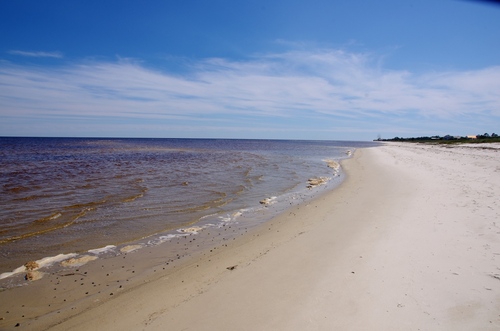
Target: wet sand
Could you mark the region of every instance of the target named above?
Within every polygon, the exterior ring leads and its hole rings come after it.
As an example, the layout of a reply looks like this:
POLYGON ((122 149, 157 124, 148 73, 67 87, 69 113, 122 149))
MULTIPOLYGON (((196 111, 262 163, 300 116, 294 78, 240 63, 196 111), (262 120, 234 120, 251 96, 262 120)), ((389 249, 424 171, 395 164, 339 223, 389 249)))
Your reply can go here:
MULTIPOLYGON (((141 258, 161 258, 161 252, 152 248, 128 251, 120 258, 135 261, 121 269, 116 259, 99 259, 61 273, 47 275, 28 286, 0 292, 0 329, 103 330, 436 330, 496 330, 500 328, 500 177, 500 149, 499 145, 447 147, 406 144, 390 144, 382 147, 358 150, 353 158, 341 163, 348 177, 339 188, 320 196, 311 202, 294 207, 262 226, 224 244, 168 264, 160 264, 156 270, 141 270, 141 258), (90 300, 71 298, 76 289, 89 293, 90 300)), ((184 240, 192 240, 193 236, 178 239, 181 254, 184 240)))

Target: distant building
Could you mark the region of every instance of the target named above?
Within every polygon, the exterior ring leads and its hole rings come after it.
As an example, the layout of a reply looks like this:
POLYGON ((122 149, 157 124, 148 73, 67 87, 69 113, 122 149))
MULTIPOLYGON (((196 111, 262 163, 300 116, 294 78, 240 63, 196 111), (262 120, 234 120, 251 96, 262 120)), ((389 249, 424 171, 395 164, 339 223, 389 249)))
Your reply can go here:
POLYGON ((467 135, 467 138, 470 139, 477 139, 477 136, 475 135, 467 135))

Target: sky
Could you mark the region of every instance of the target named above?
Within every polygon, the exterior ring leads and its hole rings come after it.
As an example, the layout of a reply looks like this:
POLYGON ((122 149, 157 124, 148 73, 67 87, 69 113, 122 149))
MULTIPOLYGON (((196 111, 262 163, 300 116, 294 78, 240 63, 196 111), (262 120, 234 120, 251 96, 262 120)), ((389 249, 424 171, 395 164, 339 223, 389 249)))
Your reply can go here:
POLYGON ((179 1, 89 0, 60 1, 0 0, 0 136, 212 138, 339 140, 370 140, 380 138, 500 133, 500 5, 486 1, 444 0, 186 0, 179 1))

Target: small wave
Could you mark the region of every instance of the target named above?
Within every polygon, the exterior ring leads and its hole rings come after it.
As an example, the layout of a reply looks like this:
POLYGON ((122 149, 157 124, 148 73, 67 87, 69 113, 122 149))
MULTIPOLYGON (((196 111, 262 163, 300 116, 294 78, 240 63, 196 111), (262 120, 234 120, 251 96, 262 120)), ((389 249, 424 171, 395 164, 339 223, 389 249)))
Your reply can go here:
POLYGON ((170 212, 175 213, 185 213, 196 212, 210 209, 212 205, 208 204, 203 204, 205 205, 201 205, 193 207, 181 209, 173 210, 170 212))
POLYGON ((65 209, 77 209, 82 208, 80 209, 88 208, 92 208, 98 205, 104 204, 107 200, 105 199, 104 199, 97 201, 92 201, 87 203, 73 204, 75 205, 66 206, 65 209))
POLYGON ((232 200, 228 199, 225 198, 227 198, 227 194, 223 192, 211 191, 208 192, 211 194, 219 195, 219 197, 213 200, 200 205, 198 205, 191 207, 174 210, 172 210, 172 213, 188 213, 201 211, 210 209, 212 208, 224 206, 226 204, 230 201, 232 200))
POLYGON ((243 185, 239 185, 237 188, 237 191, 234 193, 237 195, 239 195, 243 193, 247 190, 247 187, 243 185))
POLYGON ((122 202, 132 202, 138 199, 143 197, 144 195, 145 194, 141 193, 130 197, 128 197, 122 200, 122 202))
POLYGON ((45 217, 41 219, 35 221, 35 222, 40 223, 40 222, 44 222, 57 219, 61 217, 63 215, 59 212, 58 212, 46 217, 45 217))
POLYGON ((19 187, 6 188, 7 192, 13 193, 15 194, 27 191, 29 190, 29 188, 21 186, 17 186, 19 187))
POLYGON ((40 195, 29 195, 31 196, 21 197, 23 198, 13 199, 16 201, 29 201, 38 199, 47 197, 48 196, 40 195))
POLYGON ((224 201, 224 200, 227 196, 227 194, 223 192, 222 192, 213 191, 209 192, 215 195, 219 195, 219 198, 212 201, 214 202, 211 203, 218 203, 224 201))
MULTIPOLYGON (((0 240, 0 244, 2 244, 28 238, 39 235, 44 234, 60 229, 65 228, 73 224, 77 220, 82 217, 86 215, 87 212, 92 210, 95 208, 89 207, 90 208, 85 208, 65 222, 63 223, 54 225, 49 228, 31 232, 7 238, 0 240)), ((42 224, 54 220, 58 219, 64 215, 60 211, 47 217, 34 221, 35 224, 42 224)), ((71 210, 74 206, 65 207, 65 209, 71 208, 71 210)))
POLYGON ((143 197, 144 195, 148 190, 148 188, 144 187, 139 187, 140 191, 140 193, 133 195, 129 197, 123 199, 122 202, 131 202, 143 197))
MULTIPOLYGON (((252 168, 250 167, 245 170, 243 175, 245 176, 243 177, 249 177, 252 170, 252 168)), ((240 167, 242 166, 237 166, 240 167)))
POLYGON ((0 244, 3 244, 19 240, 24 239, 35 236, 48 233, 49 232, 64 228, 74 223, 74 221, 78 218, 80 214, 75 218, 65 223, 50 228, 32 232, 23 234, 21 235, 14 236, 0 240, 0 244))

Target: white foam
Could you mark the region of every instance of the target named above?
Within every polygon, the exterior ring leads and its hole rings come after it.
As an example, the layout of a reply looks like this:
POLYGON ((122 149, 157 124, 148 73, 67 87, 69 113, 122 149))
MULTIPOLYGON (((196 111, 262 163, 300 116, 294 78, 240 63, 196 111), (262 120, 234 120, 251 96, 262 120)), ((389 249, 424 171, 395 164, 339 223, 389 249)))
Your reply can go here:
POLYGON ((185 237, 191 235, 189 234, 166 234, 168 235, 158 237, 158 238, 148 241, 148 245, 158 245, 171 240, 175 238, 181 237, 185 237))
POLYGON ((275 196, 271 196, 273 197, 269 197, 264 199, 260 201, 260 204, 265 205, 271 205, 276 203, 277 201, 277 197, 275 196))
POLYGON ((11 272, 7 272, 0 274, 0 279, 2 279, 7 278, 19 273, 26 272, 26 268, 23 266, 16 269, 11 272))
POLYGON ((231 221, 233 219, 229 216, 225 216, 227 217, 220 216, 219 218, 222 222, 226 223, 231 221))
POLYGON ((198 232, 204 229, 204 227, 197 226, 193 226, 193 227, 178 229, 177 231, 181 233, 198 234, 198 232))
MULTIPOLYGON (((42 258, 42 259, 35 261, 38 265, 38 266, 39 267, 34 270, 53 265, 55 263, 71 258, 78 255, 75 253, 72 253, 68 254, 60 254, 55 256, 42 258)), ((0 279, 2 279, 10 277, 16 274, 27 272, 26 268, 23 264, 23 266, 17 268, 11 272, 7 272, 0 274, 0 279)))
POLYGON ((36 261, 38 264, 40 268, 50 266, 54 264, 73 257, 77 256, 77 254, 75 253, 71 253, 69 254, 61 254, 51 257, 47 257, 43 258, 40 260, 36 261))
POLYGON ((204 221, 203 220, 215 217, 217 214, 215 213, 207 215, 206 215, 200 218, 200 221, 204 221))
POLYGON ((101 248, 93 249, 88 251, 89 253, 98 255, 100 254, 114 250, 117 247, 114 245, 108 245, 106 246, 101 248))
POLYGON ((142 245, 129 245, 122 247, 120 250, 120 252, 125 253, 133 252, 134 251, 142 248, 144 246, 142 245))

